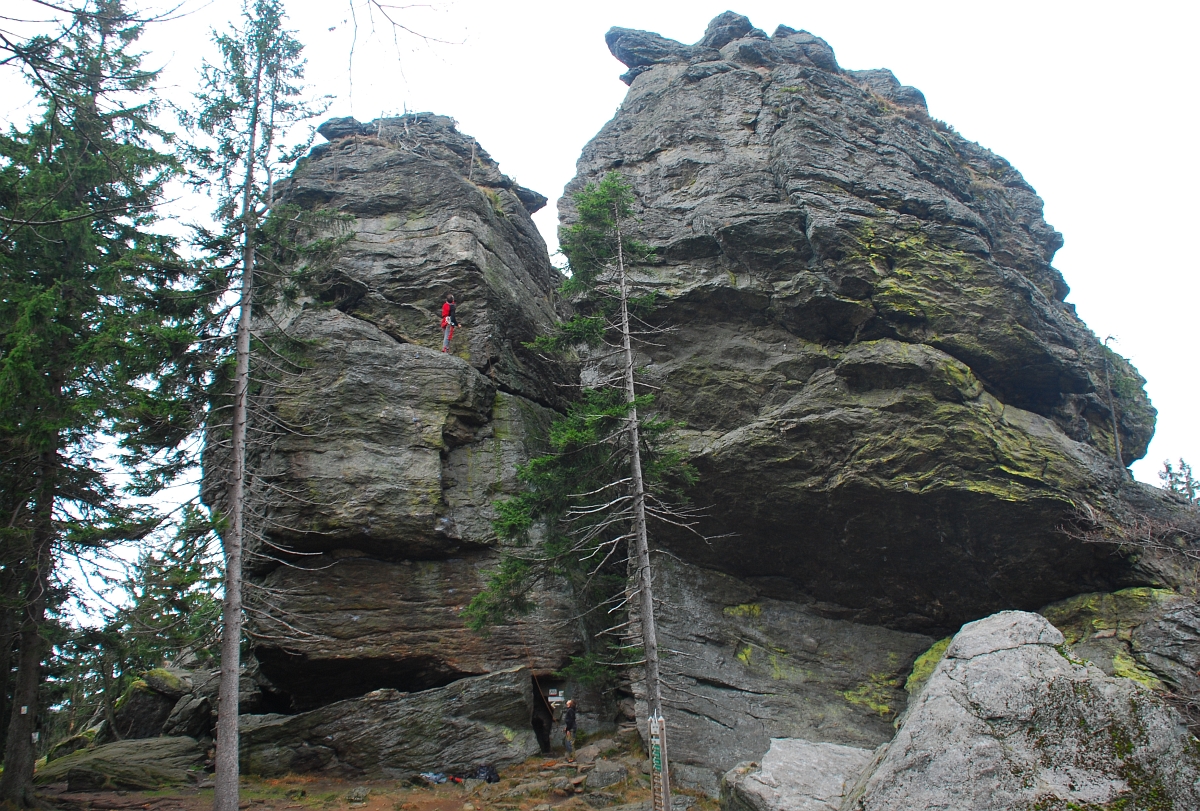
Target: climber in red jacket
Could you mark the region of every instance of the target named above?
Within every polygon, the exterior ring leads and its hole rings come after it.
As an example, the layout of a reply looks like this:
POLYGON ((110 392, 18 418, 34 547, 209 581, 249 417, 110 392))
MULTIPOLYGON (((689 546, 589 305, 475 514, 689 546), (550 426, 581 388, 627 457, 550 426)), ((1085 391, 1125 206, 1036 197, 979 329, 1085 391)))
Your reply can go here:
POLYGON ((455 297, 451 294, 447 294, 446 299, 442 307, 441 327, 443 331, 443 341, 442 352, 448 352, 450 342, 453 336, 454 330, 458 324, 456 316, 456 308, 455 297))

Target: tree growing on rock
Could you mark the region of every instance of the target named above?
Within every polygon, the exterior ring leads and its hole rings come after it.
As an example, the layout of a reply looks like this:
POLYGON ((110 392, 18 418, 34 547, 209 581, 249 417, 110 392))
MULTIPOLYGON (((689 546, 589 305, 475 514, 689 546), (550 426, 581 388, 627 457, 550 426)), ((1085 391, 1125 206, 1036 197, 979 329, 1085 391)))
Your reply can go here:
MULTIPOLYGON (((594 379, 564 416, 553 423, 549 437, 550 453, 534 459, 518 471, 529 490, 498 505, 497 531, 508 539, 528 540, 537 521, 547 523, 541 542, 528 552, 519 549, 506 554, 486 590, 474 599, 467 610, 470 625, 478 629, 502 620, 513 611, 530 609, 526 596, 530 579, 552 572, 572 578, 588 609, 620 614, 635 602, 640 639, 632 646, 640 649, 648 708, 651 716, 662 716, 663 690, 655 617, 649 524, 653 520, 692 529, 695 515, 675 504, 679 486, 692 482, 695 474, 668 442, 672 423, 649 414, 654 396, 639 387, 635 348, 638 339, 659 331, 641 318, 653 305, 653 296, 635 296, 630 267, 650 260, 653 252, 630 236, 634 199, 631 188, 617 172, 612 172, 575 196, 578 221, 561 232, 561 248, 569 263, 570 277, 562 288, 577 301, 581 313, 562 325, 554 335, 543 336, 534 344, 545 351, 562 352, 586 344, 594 379), (618 571, 625 586, 614 594, 608 593, 618 571)), ((634 623, 618 622, 603 631, 625 631, 627 640, 634 623)), ((597 663, 576 660, 575 667, 583 670, 597 663)))

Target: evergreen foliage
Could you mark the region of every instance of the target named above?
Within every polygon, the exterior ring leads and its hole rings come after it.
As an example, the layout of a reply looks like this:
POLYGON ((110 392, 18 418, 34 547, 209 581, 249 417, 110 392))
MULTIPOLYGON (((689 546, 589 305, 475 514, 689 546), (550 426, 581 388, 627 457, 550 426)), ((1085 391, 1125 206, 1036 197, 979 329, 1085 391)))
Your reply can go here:
POLYGON ((572 587, 588 634, 589 649, 583 656, 573 657, 560 675, 594 687, 611 687, 617 678, 616 667, 646 663, 652 710, 658 709, 658 676, 646 533, 646 516, 689 528, 692 517, 670 502, 682 503, 682 489, 695 481, 694 471, 671 445, 673 422, 647 414, 653 406, 653 394, 637 393, 631 341, 656 330, 642 319, 654 308, 654 295, 632 296, 627 265, 652 262, 652 250, 627 235, 622 226, 632 221, 635 200, 630 186, 615 171, 575 196, 577 222, 560 233, 571 276, 562 287, 579 311, 553 334, 541 337, 532 345, 544 351, 564 353, 585 347, 589 360, 610 375, 600 386, 583 389, 579 398, 552 424, 547 439, 549 449, 517 470, 525 491, 496 505, 495 532, 508 542, 497 571, 464 612, 469 626, 481 631, 534 607, 527 597, 533 584, 544 577, 564 578, 572 587), (628 606, 636 596, 641 600, 642 639, 630 633, 628 606))
MULTIPOLYGON (((69 552, 145 537, 159 522, 151 510, 130 503, 108 474, 115 463, 135 472, 135 492, 148 495, 191 463, 184 440, 194 429, 202 408, 207 366, 200 341, 212 328, 207 315, 217 288, 198 267, 180 258, 175 240, 156 230, 156 210, 168 182, 179 174, 179 164, 169 152, 171 136, 153 124, 156 108, 151 92, 155 74, 142 69, 134 46, 143 29, 118 0, 93 0, 75 12, 61 31, 20 46, 60 69, 29 76, 38 93, 41 113, 30 125, 0 134, 0 469, 3 486, 3 611, 19 613, 19 656, 12 703, 36 707, 56 558, 69 552)), ((31 802, 35 714, 10 714, 0 800, 22 805, 31 802)))
POLYGON ((1195 478, 1191 466, 1181 457, 1177 462, 1177 467, 1168 460, 1164 461, 1163 468, 1158 474, 1164 488, 1181 496, 1191 504, 1200 508, 1200 482, 1195 478))

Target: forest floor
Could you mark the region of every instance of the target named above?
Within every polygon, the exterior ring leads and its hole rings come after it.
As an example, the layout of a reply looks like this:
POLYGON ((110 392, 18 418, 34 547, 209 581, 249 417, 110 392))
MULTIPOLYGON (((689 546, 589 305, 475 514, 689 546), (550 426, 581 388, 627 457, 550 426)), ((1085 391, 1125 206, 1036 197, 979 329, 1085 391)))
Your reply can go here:
MULTIPOLYGON (((428 786, 394 779, 343 779, 309 775, 268 778, 242 777, 240 808, 249 811, 546 811, 641 811, 650 807, 649 779, 642 771, 644 761, 635 753, 609 759, 626 767, 628 778, 613 785, 590 790, 583 779, 594 765, 538 757, 500 771, 501 782, 489 784, 477 780, 428 786)), ((41 787, 38 796, 47 806, 72 811, 208 811, 214 804, 210 777, 198 785, 145 791, 119 790, 69 791, 66 782, 41 787)), ((717 811, 717 802, 697 793, 675 791, 673 811, 717 811)))

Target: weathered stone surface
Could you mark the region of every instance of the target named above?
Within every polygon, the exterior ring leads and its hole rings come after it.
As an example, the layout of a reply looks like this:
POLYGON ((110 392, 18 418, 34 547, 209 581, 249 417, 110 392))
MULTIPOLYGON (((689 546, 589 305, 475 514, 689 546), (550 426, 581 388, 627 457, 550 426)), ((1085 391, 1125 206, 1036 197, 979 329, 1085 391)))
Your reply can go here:
POLYGON ((79 751, 54 760, 37 770, 34 777, 35 783, 43 785, 67 780, 69 791, 83 791, 103 789, 143 790, 183 784, 201 773, 205 757, 204 751, 196 741, 189 737, 166 737, 121 741, 79 751))
POLYGON ((356 318, 370 322, 399 343, 441 349, 440 306, 446 292, 456 294, 460 323, 451 349, 500 388, 545 403, 561 402, 562 394, 554 385, 558 371, 521 344, 544 332, 555 319, 554 298, 560 278, 550 264, 545 245, 527 213, 545 204, 545 197, 520 187, 500 172, 495 160, 473 139, 458 132, 451 118, 429 114, 413 114, 360 125, 370 137, 338 138, 314 149, 278 191, 290 202, 306 208, 330 210, 351 219, 332 230, 355 235, 338 253, 334 264, 310 288, 314 298, 356 318))
POLYGON ((171 736, 186 736, 198 739, 212 735, 215 728, 216 719, 211 700, 207 696, 191 694, 180 699, 174 707, 164 723, 162 733, 171 736))
POLYGON ((861 621, 941 634, 1002 607, 1033 609, 1082 591, 1109 590, 1144 581, 1106 548, 1081 544, 1059 531, 1081 502, 1108 503, 1123 489, 1138 489, 1114 460, 1110 401, 1116 405, 1125 463, 1144 454, 1155 418, 1135 369, 1105 350, 1064 300, 1068 287, 1050 263, 1062 237, 1043 221, 1041 200, 1008 162, 928 117, 920 94, 885 71, 841 72, 825 42, 783 26, 769 39, 735 14, 716 19, 706 38, 720 53, 622 29, 607 36, 613 53, 638 73, 620 110, 585 148, 559 209, 565 224, 574 221, 572 193, 617 167, 635 188, 639 237, 656 248, 659 261, 634 270, 638 288, 659 294, 658 321, 675 328, 638 356, 662 409, 687 425, 684 440, 704 482, 695 499, 708 510, 707 533, 735 535, 712 545, 667 537, 673 552, 741 577, 783 576, 817 600, 843 606, 861 621), (1106 363, 1117 381, 1108 391, 1106 363))
POLYGON ((1110 676, 1121 676, 1134 679, 1151 689, 1167 689, 1183 696, 1200 697, 1200 605, 1172 590, 1143 587, 1127 589, 1110 594, 1084 594, 1043 608, 1040 613, 1061 631, 1076 655, 1088 660, 1110 676))
POLYGON ((529 670, 517 668, 477 677, 460 679, 445 687, 413 693, 384 689, 294 715, 241 716, 240 723, 242 771, 272 777, 296 771, 406 778, 426 770, 462 774, 482 762, 500 766, 524 760, 539 749, 529 724, 531 701, 529 670))
POLYGON ((136 679, 118 701, 115 707, 115 729, 121 738, 134 739, 156 737, 162 733, 164 725, 179 697, 165 695, 151 688, 147 682, 141 679, 136 679))
POLYGON ((838 811, 846 794, 872 759, 873 751, 825 743, 817 743, 796 739, 774 739, 760 766, 753 762, 738 765, 723 777, 721 787, 721 811, 838 811))
POLYGON ((1200 808, 1200 742, 1188 734, 1179 717, 1151 692, 1132 679, 1107 677, 1099 670, 1073 657, 1059 632, 1039 615, 1009 611, 963 626, 941 662, 904 717, 895 738, 880 755, 878 764, 854 789, 844 808, 862 811, 907 808, 952 808, 964 811, 1089 808, 1200 808))
MULTIPOLYGON (((517 490, 516 467, 539 448, 555 406, 562 406, 567 370, 522 346, 555 323, 558 274, 550 264, 544 243, 529 217, 546 199, 506 178, 485 150, 442 115, 416 114, 366 123, 334 118, 320 129, 331 142, 317 146, 278 190, 291 205, 338 214, 319 235, 343 241, 302 281, 295 297, 279 297, 263 317, 295 339, 299 372, 265 388, 261 397, 273 420, 298 430, 280 430, 253 448, 251 502, 260 527, 250 545, 252 621, 258 672, 271 687, 251 712, 302 711, 379 690, 414 692, 517 665, 553 672, 581 650, 561 586, 551 583, 533 596, 539 611, 486 639, 466 629, 460 612, 484 584, 497 559, 493 500, 517 490), (447 292, 457 296, 460 326, 447 354, 441 349, 440 307, 447 292)), ((203 728, 206 708, 197 699, 183 708, 171 728, 191 732, 203 728)), ((221 505, 220 477, 208 476, 203 493, 210 504, 221 505)), ((219 471, 220 449, 213 445, 208 467, 219 471)))
MULTIPOLYGON (((673 654, 663 662, 673 782, 716 795, 722 775, 740 761, 760 760, 775 738, 801 738, 872 750, 894 735, 893 722, 906 706, 905 680, 915 658, 934 642, 931 637, 838 619, 838 607, 815 604, 783 580, 766 578, 747 582, 658 555, 655 588, 660 646, 673 654)), ((641 698, 640 684, 635 678, 634 689, 641 698)))
POLYGON ((572 612, 560 592, 539 591, 537 612, 512 625, 495 628, 486 638, 468 629, 460 613, 472 595, 484 586, 491 555, 394 563, 347 553, 319 556, 306 562, 306 568, 280 567, 264 580, 264 586, 286 595, 286 615, 260 619, 256 629, 267 637, 287 638, 284 623, 318 631, 320 636, 298 645, 265 641, 256 648, 260 666, 274 684, 292 696, 295 709, 306 709, 386 687, 411 692, 445 685, 457 679, 524 664, 540 673, 558 669, 565 655, 579 651, 568 621, 572 612))
POLYGON ((193 683, 189 673, 178 669, 162 667, 152 669, 142 674, 141 678, 151 690, 171 698, 178 698, 189 693, 193 690, 193 683))
POLYGON ((596 760, 593 769, 586 774, 586 786, 591 789, 600 789, 619 784, 625 782, 628 777, 628 769, 620 762, 604 759, 596 760))

